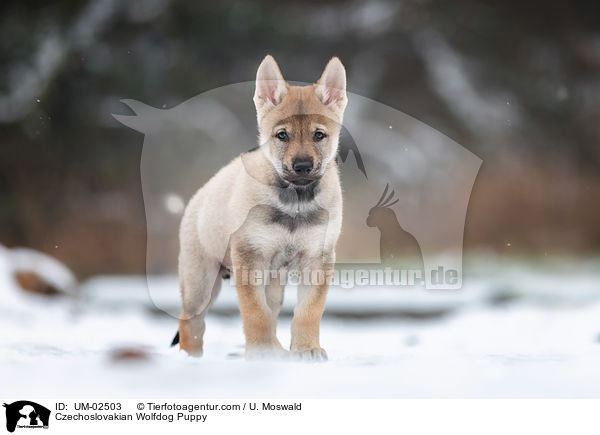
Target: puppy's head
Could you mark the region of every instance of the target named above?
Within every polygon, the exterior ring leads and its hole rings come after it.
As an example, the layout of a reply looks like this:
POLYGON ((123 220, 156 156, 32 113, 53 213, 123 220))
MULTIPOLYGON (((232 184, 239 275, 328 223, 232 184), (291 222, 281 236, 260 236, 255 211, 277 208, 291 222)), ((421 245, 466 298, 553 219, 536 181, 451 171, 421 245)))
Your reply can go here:
POLYGON ((319 179, 324 173, 329 163, 334 159, 337 152, 340 130, 347 101, 346 92, 346 76, 344 67, 337 57, 332 58, 328 63, 321 77, 315 84, 308 86, 290 86, 284 79, 275 60, 269 55, 262 62, 257 70, 256 88, 254 98, 257 114, 260 145, 281 178, 287 182, 297 186, 305 186, 319 179))

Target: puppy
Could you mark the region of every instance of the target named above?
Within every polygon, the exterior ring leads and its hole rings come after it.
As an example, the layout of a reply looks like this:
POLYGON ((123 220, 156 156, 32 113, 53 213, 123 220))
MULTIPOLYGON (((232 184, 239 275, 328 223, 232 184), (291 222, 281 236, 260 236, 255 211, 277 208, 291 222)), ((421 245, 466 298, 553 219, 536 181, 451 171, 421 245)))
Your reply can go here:
POLYGON ((337 57, 331 58, 317 83, 309 86, 291 86, 284 79, 274 58, 268 55, 258 67, 254 100, 258 120, 259 147, 239 156, 213 176, 192 198, 186 208, 180 227, 179 271, 182 299, 182 311, 179 327, 179 346, 193 356, 202 356, 205 313, 218 294, 223 276, 232 271, 235 279, 246 342, 246 357, 288 354, 276 337, 277 318, 282 304, 287 269, 301 271, 298 283, 298 302, 293 314, 290 351, 297 359, 324 360, 328 358, 319 341, 319 325, 324 309, 329 280, 335 260, 335 246, 342 226, 342 196, 336 158, 343 115, 347 103, 345 68, 337 57), (255 277, 266 271, 283 271, 275 279, 256 281, 255 277))

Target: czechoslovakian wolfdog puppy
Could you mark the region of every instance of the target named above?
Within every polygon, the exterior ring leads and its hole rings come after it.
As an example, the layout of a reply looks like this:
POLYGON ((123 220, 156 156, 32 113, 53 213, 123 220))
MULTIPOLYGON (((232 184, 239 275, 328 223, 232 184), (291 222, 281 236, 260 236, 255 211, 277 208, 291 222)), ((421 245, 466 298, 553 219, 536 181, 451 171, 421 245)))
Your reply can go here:
POLYGON ((192 198, 187 206, 181 223, 180 236, 179 272, 182 298, 182 311, 179 327, 179 346, 191 355, 200 356, 203 350, 204 318, 206 311, 219 292, 222 278, 226 271, 232 271, 235 278, 246 341, 246 357, 287 355, 276 336, 277 318, 281 307, 285 282, 279 278, 257 283, 251 278, 253 271, 299 270, 298 301, 293 314, 290 352, 297 358, 311 360, 325 360, 327 356, 319 341, 319 325, 324 309, 329 280, 335 260, 335 247, 342 225, 342 196, 336 158, 343 114, 347 103, 345 69, 338 58, 331 58, 318 82, 309 86, 291 86, 284 79, 275 60, 268 55, 258 67, 254 99, 257 115, 260 147, 240 155, 211 178, 192 198))

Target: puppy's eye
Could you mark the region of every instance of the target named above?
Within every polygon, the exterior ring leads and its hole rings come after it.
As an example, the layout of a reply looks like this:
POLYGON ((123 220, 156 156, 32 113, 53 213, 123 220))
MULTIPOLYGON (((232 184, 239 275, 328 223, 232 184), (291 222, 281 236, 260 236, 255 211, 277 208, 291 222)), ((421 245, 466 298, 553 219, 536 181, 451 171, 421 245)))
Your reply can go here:
POLYGON ((276 136, 277 138, 282 141, 287 141, 289 138, 288 134, 284 131, 281 131, 276 134, 276 136))
POLYGON ((314 141, 318 141, 317 142, 322 140, 326 137, 325 133, 324 133, 320 131, 316 131, 314 134, 314 141))

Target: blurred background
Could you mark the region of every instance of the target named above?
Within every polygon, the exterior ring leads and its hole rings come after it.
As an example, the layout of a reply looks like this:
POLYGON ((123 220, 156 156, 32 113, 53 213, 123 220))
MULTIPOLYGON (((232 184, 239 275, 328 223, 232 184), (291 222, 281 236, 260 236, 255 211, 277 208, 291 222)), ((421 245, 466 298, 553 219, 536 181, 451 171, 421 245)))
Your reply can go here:
POLYGON ((158 108, 170 108, 202 92, 232 83, 253 80, 258 64, 267 52, 275 56, 288 80, 315 81, 327 60, 336 54, 347 66, 349 91, 374 99, 412 116, 442 132, 484 160, 469 203, 464 243, 467 255, 483 250, 498 254, 533 257, 595 256, 600 248, 600 4, 592 1, 550 2, 540 1, 412 1, 248 2, 236 1, 204 2, 157 0, 138 2, 93 0, 56 2, 4 1, 0 7, 0 245, 32 247, 62 260, 81 278, 103 273, 142 274, 145 270, 146 228, 139 167, 143 136, 119 124, 110 113, 131 114, 118 99, 133 98, 158 108))
MULTIPOLYGON (((143 1, 87 0, 52 2, 23 0, 0 2, 0 381, 4 393, 15 397, 98 396, 247 397, 258 394, 278 397, 600 397, 600 292, 600 3, 592 1, 457 1, 411 0, 267 2, 147 0, 143 1), (339 56, 347 68, 348 90, 408 114, 457 142, 483 160, 469 202, 464 236, 465 258, 463 289, 459 292, 377 287, 368 292, 332 286, 321 326, 321 341, 331 357, 327 365, 280 362, 246 363, 243 358, 244 341, 235 290, 227 284, 208 316, 204 359, 195 361, 168 345, 177 329, 177 320, 157 308, 167 306, 178 312, 180 304, 176 275, 155 276, 162 290, 149 297, 146 270, 147 228, 139 165, 145 136, 117 122, 110 114, 134 114, 120 99, 129 98, 159 109, 170 109, 208 90, 254 79, 258 65, 268 52, 277 59, 287 80, 315 81, 331 56, 339 56)), ((287 347, 296 292, 288 291, 277 333, 287 347)), ((174 230, 188 192, 166 198, 174 230)), ((159 242, 164 261, 176 260, 176 249, 159 242)), ((201 160, 214 173, 217 154, 204 153, 201 160)), ((254 115, 248 98, 250 128, 254 115)))

